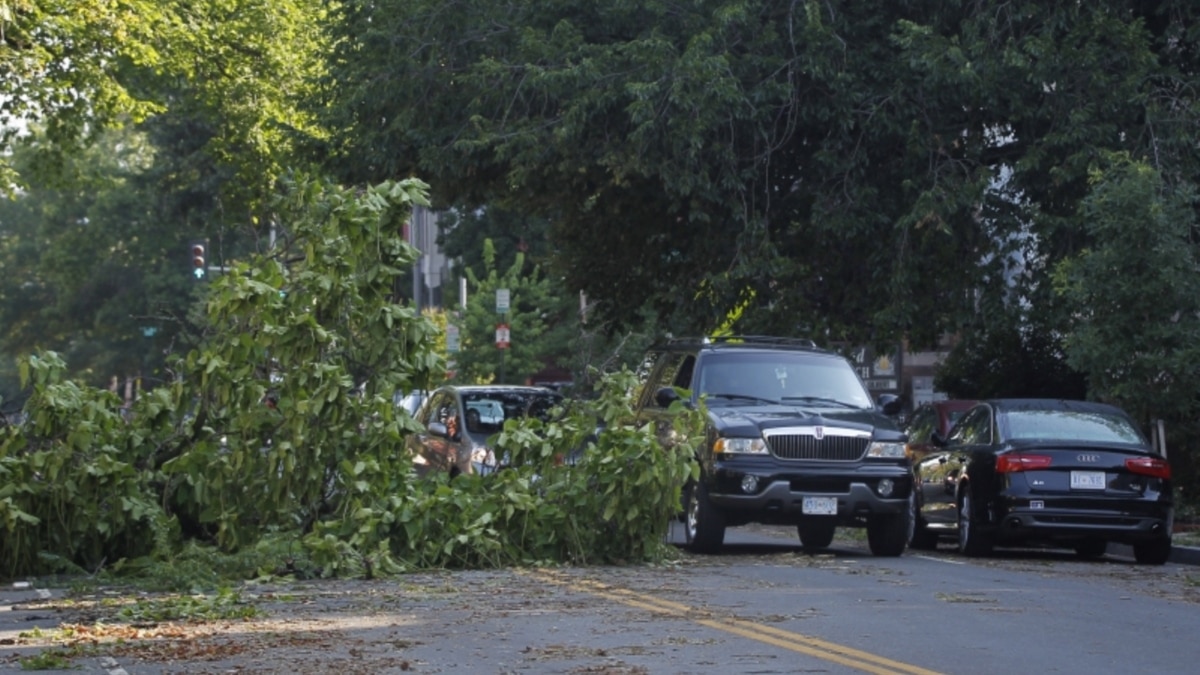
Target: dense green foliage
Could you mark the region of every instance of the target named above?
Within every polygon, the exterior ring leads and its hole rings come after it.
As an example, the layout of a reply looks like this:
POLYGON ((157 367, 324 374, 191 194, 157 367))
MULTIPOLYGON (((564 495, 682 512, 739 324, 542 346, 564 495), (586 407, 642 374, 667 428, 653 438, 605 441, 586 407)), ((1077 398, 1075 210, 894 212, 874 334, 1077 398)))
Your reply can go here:
MULTIPOLYGON (((618 370, 658 333, 740 332, 811 336, 822 342, 927 347, 949 332, 959 345, 938 380, 954 396, 1084 396, 1120 402, 1144 423, 1165 418, 1179 481, 1194 491, 1200 436, 1196 364, 1200 52, 1200 7, 1184 0, 1102 0, 1088 3, 699 0, 693 3, 445 0, 0 0, 0 189, 15 199, 0 206, 0 397, 27 400, 31 426, 5 433, 3 509, 8 570, 97 565, 117 555, 164 555, 181 534, 243 552, 266 533, 312 533, 308 547, 329 567, 492 564, 531 557, 588 558, 550 538, 512 538, 533 520, 568 528, 563 503, 580 507, 576 477, 500 476, 503 488, 411 482, 394 449, 413 425, 390 405, 393 391, 436 381, 444 368, 436 325, 398 303, 395 291, 415 254, 398 235, 406 207, 421 202, 461 214, 443 240, 471 282, 460 370, 475 381, 500 375, 492 294, 502 284, 514 292, 512 376, 565 356, 578 379, 618 370), (195 285, 181 266, 186 241, 208 238, 211 264, 230 272, 195 285), (115 377, 160 386, 131 402, 95 388, 115 377), (287 180, 293 168, 338 180, 287 180), (420 538, 437 524, 451 539, 420 538), (19 392, 16 356, 29 377, 19 392)), ((641 463, 641 433, 615 426, 603 455, 641 463)), ((615 526, 590 516, 570 538, 620 557, 585 533, 615 526)), ((645 528, 610 539, 641 556, 645 528)), ((563 442, 589 423, 562 424, 563 442)), ((654 481, 677 475, 653 466, 654 481)))
MULTIPOLYGON (((1112 0, 1084 3, 881 3, 852 0, 782 4, 758 0, 705 0, 691 4, 377 0, 344 2, 331 25, 335 46, 323 111, 335 142, 331 167, 351 181, 418 173, 433 183, 435 203, 471 208, 486 204, 550 222, 550 242, 569 289, 585 291, 600 325, 615 331, 650 307, 664 333, 708 332, 732 309, 743 305, 737 331, 810 335, 829 342, 932 345, 945 333, 958 334, 960 348, 945 378, 954 395, 1068 395, 1112 398, 1117 390, 1102 380, 1126 372, 1105 357, 1141 354, 1147 342, 1179 346, 1191 340, 1186 322, 1138 323, 1108 334, 1102 351, 1082 346, 1077 301, 1122 296, 1116 276, 1091 275, 1086 297, 1056 291, 1059 265, 1085 253, 1104 232, 1093 226, 1102 186, 1089 178, 1117 152, 1143 163, 1174 191, 1187 194, 1200 176, 1195 93, 1200 75, 1200 7, 1177 0, 1112 0)), ((1200 396, 1194 384, 1156 412, 1180 426, 1195 414, 1200 396)), ((1169 209, 1182 247, 1195 251, 1195 210, 1169 209)), ((1124 210, 1113 225, 1136 231, 1135 212, 1124 210)), ((1187 360, 1181 351, 1170 356, 1172 367, 1187 360)), ((1184 368, 1171 376, 1191 383, 1184 368)))
MULTIPOLYGON (((161 114, 194 120, 209 153, 230 168, 237 179, 227 184, 228 197, 263 199, 287 162, 294 160, 297 147, 320 132, 298 104, 311 94, 328 47, 322 27, 327 15, 323 0, 244 0, 234 3, 217 0, 0 0, 0 58, 5 74, 0 80, 0 147, 5 149, 26 122, 44 129, 50 143, 43 147, 37 169, 53 174, 67 157, 106 129, 161 114)), ((0 151, 0 191, 10 188, 11 168, 6 153, 0 151)))
POLYGON ((321 0, 252 0, 248 2, 111 0, 0 0, 0 192, 18 198, 0 209, 0 347, 0 396, 4 413, 19 399, 12 361, 36 348, 62 352, 70 374, 92 385, 108 384, 110 378, 153 385, 168 378, 162 368, 167 353, 180 354, 195 346, 198 325, 189 312, 195 299, 187 265, 187 241, 200 238, 209 240, 209 265, 219 266, 266 248, 272 218, 269 201, 284 165, 299 166, 298 149, 320 133, 297 104, 310 95, 327 47, 320 26, 326 14, 321 0))
POLYGON ((576 331, 576 323, 569 320, 574 304, 569 296, 564 298, 561 285, 546 277, 538 267, 524 272, 524 255, 518 252, 511 266, 505 271, 498 270, 491 240, 484 240, 484 274, 478 274, 470 268, 465 269, 469 289, 467 307, 454 322, 460 327, 460 350, 455 356, 458 381, 470 383, 524 384, 526 377, 554 363, 566 361, 570 338, 576 331), (496 327, 503 321, 510 329, 510 343, 506 349, 499 349, 495 341, 496 327), (508 312, 497 314, 496 294, 502 288, 510 294, 508 312))
POLYGON ((1067 364, 1089 376, 1090 395, 1123 406, 1147 429, 1159 419, 1165 422, 1169 456, 1189 502, 1195 502, 1200 465, 1200 425, 1196 424, 1200 367, 1200 253, 1197 249, 1196 191, 1193 183, 1173 183, 1148 164, 1120 154, 1096 164, 1084 208, 1091 245, 1077 255, 1061 262, 1056 271, 1056 287, 1072 311, 1067 321, 1065 352, 1067 364))
MULTIPOLYGON (((220 220, 212 217, 212 208, 195 205, 180 213, 170 205, 182 196, 157 179, 171 162, 157 151, 159 136, 126 130, 102 134, 94 147, 67 158, 65 171, 73 177, 69 185, 40 178, 31 170, 38 156, 37 142, 19 146, 12 165, 32 175, 21 199, 0 202, 0 264, 6 272, 0 280, 0 353, 19 356, 41 349, 61 353, 74 377, 94 386, 108 385, 111 378, 143 378, 148 385, 164 380, 165 351, 184 351, 195 344, 195 328, 187 316, 200 287, 189 278, 187 238, 207 233, 207 223, 219 232, 220 220)), ((0 378, 0 397, 17 399, 16 373, 0 378)))
MULTIPOLYGON (((343 3, 342 18, 330 24, 338 39, 330 89, 330 121, 339 140, 341 175, 357 180, 419 173, 435 185, 435 203, 493 203, 551 220, 553 242, 571 288, 585 290, 605 318, 627 320, 630 308, 652 303, 673 332, 710 330, 739 299, 754 297, 742 325, 749 331, 805 333, 854 342, 907 338, 925 346, 945 329, 955 330, 975 312, 971 290, 1001 288, 1013 278, 1014 257, 1053 262, 1084 245, 1080 208, 1089 165, 1104 148, 1151 154, 1165 171, 1190 165, 1192 63, 1190 5, 1183 3, 1104 2, 1054 6, 1027 0, 994 9, 979 4, 838 2, 585 3, 389 0, 343 3)), ((1020 281, 1018 294, 1046 285, 1044 266, 1020 281)))
MULTIPOLYGON (((554 422, 509 420, 495 441, 508 452, 515 467, 490 476, 466 475, 417 480, 404 476, 396 477, 390 495, 354 496, 353 519, 320 524, 308 541, 315 560, 328 569, 348 569, 354 573, 436 567, 488 567, 552 563, 609 564, 661 559, 671 551, 665 542, 666 528, 680 506, 680 489, 694 468, 691 444, 664 453, 651 427, 632 427, 629 393, 635 380, 628 371, 605 378, 602 393, 588 404, 576 403, 554 422), (558 465, 556 458, 565 449, 584 445, 588 448, 576 465, 558 465), (597 419, 605 421, 604 430, 594 436, 597 419)), ((701 413, 680 411, 675 423, 681 438, 702 439, 701 413)))
MULTIPOLYGON (((154 445, 155 431, 148 426, 132 434, 122 415, 121 401, 114 394, 62 380, 63 362, 53 354, 31 357, 22 363, 22 375, 35 391, 27 406, 28 422, 22 427, 0 427, 0 577, 43 571, 84 569, 93 573, 107 561, 150 554, 156 542, 156 531, 166 530, 166 519, 150 488, 154 473, 146 470, 154 445)), ((139 408, 160 405, 164 396, 158 395, 141 400, 139 408)))
POLYGON ((1200 257, 1193 241, 1196 196, 1190 185, 1170 186, 1150 165, 1121 156, 1094 169, 1092 187, 1084 206, 1091 246, 1058 265, 1059 290, 1074 310, 1066 343, 1067 361, 1079 371, 1089 373, 1091 391, 1097 396, 1118 402, 1144 423, 1156 416, 1181 419, 1194 410, 1195 385, 1200 375, 1200 257))
MULTIPOLYGON (((176 379, 138 399, 127 412, 118 396, 62 380, 63 363, 52 353, 28 359, 22 369, 32 390, 26 424, 0 429, 0 575, 115 567, 144 569, 144 558, 167 560, 179 555, 183 535, 214 543, 225 551, 249 550, 271 533, 292 533, 326 573, 376 574, 420 567, 487 566, 540 562, 641 560, 664 555, 663 535, 691 466, 690 452, 662 453, 652 430, 629 427, 631 374, 612 379, 608 394, 550 424, 509 422, 498 440, 522 466, 494 477, 416 478, 402 442, 415 423, 392 402, 392 392, 408 390, 443 369, 431 321, 390 298, 394 282, 414 256, 399 227, 413 205, 425 202, 425 186, 418 181, 387 183, 359 192, 312 180, 296 180, 275 207, 286 226, 276 249, 238 264, 214 280, 207 301, 207 333, 202 344, 175 365, 176 379), (555 466, 555 455, 592 443, 577 466, 555 466), (606 422, 605 432, 592 439, 598 419, 606 422)), ((695 413, 680 418, 680 424, 694 424, 695 413)))
POLYGON ((365 461, 383 473, 397 471, 395 452, 403 433, 416 428, 412 421, 393 412, 392 393, 410 389, 444 367, 432 350, 433 327, 413 309, 394 303, 390 289, 417 254, 403 239, 401 226, 412 205, 424 203, 424 185, 417 181, 385 184, 360 192, 311 180, 294 183, 277 206, 282 234, 268 256, 254 256, 213 279, 207 303, 208 335, 203 349, 189 354, 182 367, 178 404, 189 416, 182 423, 191 443, 161 458, 161 468, 171 478, 176 502, 197 509, 186 514, 201 525, 214 527, 218 542, 231 547, 252 543, 266 527, 306 527, 334 506, 331 501, 350 467, 365 461))

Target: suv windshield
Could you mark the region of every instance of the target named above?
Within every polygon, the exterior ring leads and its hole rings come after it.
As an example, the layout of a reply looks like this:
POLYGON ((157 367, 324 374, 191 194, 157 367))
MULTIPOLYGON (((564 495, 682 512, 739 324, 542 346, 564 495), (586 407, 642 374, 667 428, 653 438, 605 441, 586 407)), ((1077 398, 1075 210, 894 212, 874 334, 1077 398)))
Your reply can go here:
POLYGON ((712 401, 723 400, 731 403, 744 402, 773 402, 814 404, 848 408, 872 408, 873 404, 868 392, 849 363, 842 359, 782 351, 756 353, 748 350, 711 353, 706 355, 698 385, 700 395, 707 395, 712 401))

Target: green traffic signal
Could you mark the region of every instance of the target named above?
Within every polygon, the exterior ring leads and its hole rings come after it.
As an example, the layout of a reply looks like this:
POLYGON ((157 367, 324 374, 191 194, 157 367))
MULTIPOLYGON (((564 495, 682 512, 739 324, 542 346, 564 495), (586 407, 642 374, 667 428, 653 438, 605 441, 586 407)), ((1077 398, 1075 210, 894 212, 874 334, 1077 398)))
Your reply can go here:
POLYGON ((190 253, 192 264, 192 274, 194 279, 201 282, 207 278, 207 263, 206 256, 207 242, 203 240, 197 240, 190 243, 190 253))

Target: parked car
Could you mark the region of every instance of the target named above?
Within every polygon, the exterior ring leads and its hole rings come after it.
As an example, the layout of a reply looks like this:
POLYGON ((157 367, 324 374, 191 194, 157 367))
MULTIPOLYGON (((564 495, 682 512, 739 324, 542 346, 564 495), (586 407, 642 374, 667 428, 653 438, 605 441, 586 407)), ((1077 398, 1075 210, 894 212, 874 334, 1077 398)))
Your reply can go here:
POLYGON ((410 436, 407 442, 419 474, 442 470, 454 476, 464 473, 490 474, 505 465, 505 456, 492 445, 491 439, 502 430, 506 419, 532 416, 548 422, 551 410, 562 403, 563 397, 555 391, 541 387, 506 385, 483 385, 461 386, 448 385, 431 392, 415 415, 416 420, 425 426, 425 431, 410 436))
MULTIPOLYGON (((953 426, 977 401, 966 399, 950 399, 924 403, 913 413, 905 427, 908 438, 907 449, 915 465, 937 448, 934 440, 935 434, 945 439, 953 426)), ((917 486, 918 491, 939 490, 945 494, 953 494, 958 478, 959 466, 940 464, 927 466, 917 486)), ((923 536, 909 543, 918 548, 928 548, 936 546, 936 538, 923 536)))
POLYGON ((922 455, 934 448, 933 436, 935 432, 946 438, 954 424, 978 402, 967 399, 949 399, 929 402, 921 405, 913 412, 905 426, 905 431, 908 437, 908 446, 910 454, 917 456, 922 455))
POLYGON ((912 475, 903 436, 892 416, 899 412, 899 398, 885 394, 875 403, 850 362, 839 354, 817 348, 811 341, 761 336, 732 336, 719 338, 677 339, 652 347, 644 362, 649 369, 637 407, 638 420, 655 424, 664 445, 672 443, 669 407, 683 396, 686 406, 697 406, 703 398, 707 409, 707 439, 698 452, 699 479, 683 487, 683 515, 686 544, 696 552, 715 552, 723 545, 726 527, 754 523, 795 526, 805 550, 827 549, 838 526, 865 527, 870 550, 877 556, 898 556, 907 545, 914 508, 912 475))
POLYGON ((1158 454, 1128 415, 1116 406, 1092 402, 1039 399, 1005 399, 982 401, 968 411, 945 438, 934 434, 936 449, 914 463, 918 485, 938 484, 938 488, 918 491, 918 510, 913 535, 913 546, 935 546, 939 537, 955 537, 959 551, 971 556, 987 555, 994 546, 1017 546, 1037 543, 1073 548, 1081 558, 1102 557, 1110 541, 1131 545, 1138 563, 1164 564, 1170 555, 1173 512, 1170 464, 1158 454), (941 489, 939 472, 957 470, 957 479, 949 493, 941 489))

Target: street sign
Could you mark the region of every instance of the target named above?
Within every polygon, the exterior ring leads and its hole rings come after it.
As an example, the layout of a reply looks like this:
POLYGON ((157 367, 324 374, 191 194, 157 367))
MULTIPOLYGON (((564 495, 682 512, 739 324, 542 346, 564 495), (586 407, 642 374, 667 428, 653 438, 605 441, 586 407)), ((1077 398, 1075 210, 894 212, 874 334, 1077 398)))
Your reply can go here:
POLYGON ((510 302, 510 293, 509 289, 496 289, 496 312, 502 314, 509 312, 510 302))
POLYGON ((448 324, 446 330, 446 339, 447 351, 451 353, 458 352, 460 349, 460 331, 459 327, 453 324, 448 324))
POLYGON ((496 344, 499 349, 508 349, 510 346, 510 332, 509 325, 501 323, 496 325, 496 344))

